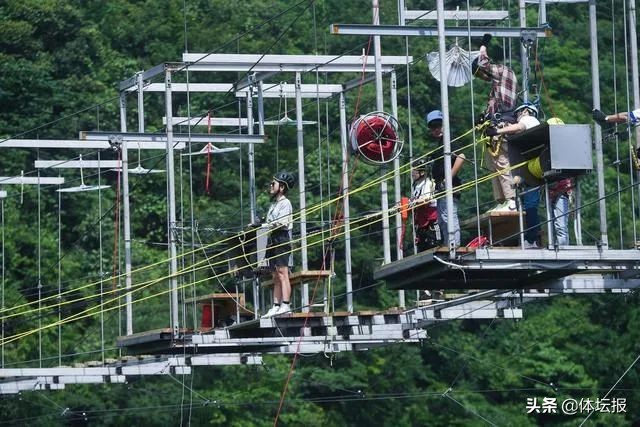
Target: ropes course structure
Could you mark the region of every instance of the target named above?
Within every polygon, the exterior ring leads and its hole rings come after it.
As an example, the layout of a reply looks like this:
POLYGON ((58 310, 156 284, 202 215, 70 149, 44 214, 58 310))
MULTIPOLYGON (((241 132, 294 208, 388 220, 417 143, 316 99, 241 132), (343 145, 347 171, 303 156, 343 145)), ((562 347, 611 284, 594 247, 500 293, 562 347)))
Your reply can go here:
MULTIPOLYGON (((527 28, 523 1, 520 10, 520 27, 504 27, 507 11, 467 10, 445 11, 443 0, 438 0, 436 11, 411 11, 399 0, 399 25, 380 25, 378 3, 373 1, 373 25, 332 24, 330 32, 337 36, 368 36, 364 55, 297 55, 184 52, 180 62, 165 62, 119 82, 120 129, 82 132, 77 140, 11 138, 0 141, 0 150, 39 150, 32 171, 8 170, 0 179, 2 274, 0 310, 0 394, 59 389, 78 383, 125 383, 130 377, 190 375, 195 366, 260 365, 264 354, 293 355, 289 379, 299 355, 367 350, 381 346, 418 344, 427 338, 426 327, 459 319, 521 319, 523 304, 560 294, 624 292, 640 287, 636 208, 639 178, 632 130, 628 127, 629 151, 616 134, 614 165, 604 165, 602 128, 588 124, 544 123, 508 139, 511 165, 489 172, 480 158, 498 153, 499 147, 488 147, 490 122, 473 120, 466 127, 449 120, 448 74, 471 73, 472 53, 458 46, 458 38, 492 37, 520 41, 524 88, 521 98, 543 104, 534 86, 549 96, 538 54, 551 30, 540 0, 538 28, 527 28), (290 273, 294 296, 291 313, 263 318, 274 285, 266 274, 268 231, 245 227, 258 220, 268 195, 258 189, 271 175, 255 158, 271 149, 276 166, 284 165, 282 150, 295 163, 297 184, 290 197, 294 200, 292 255, 298 268, 290 273), (439 52, 429 54, 429 71, 439 77, 443 131, 442 146, 418 151, 411 125, 410 69, 426 55, 409 56, 409 37, 438 37, 439 52), (463 246, 452 242, 419 253, 404 237, 407 219, 429 202, 439 205, 452 219, 455 196, 476 192, 472 213, 460 224, 467 238, 483 244, 463 246), (546 243, 534 251, 524 248, 525 214, 520 200, 514 213, 482 213, 478 188, 505 174, 523 177, 515 191, 519 200, 533 188, 545 189, 546 243), (12 239, 6 213, 15 221, 25 197, 37 219, 37 273, 24 285, 12 283, 6 270, 5 239, 12 239), (416 160, 444 164, 444 179, 430 199, 406 207, 401 198, 416 160), (567 178, 575 179, 575 201, 564 215, 575 219, 574 244, 560 244, 554 234, 556 216, 549 197, 550 187, 567 178), (131 228, 132 215, 144 223, 144 191, 166 187, 166 219, 149 221, 164 227, 156 241, 137 241, 131 228), (353 287, 352 249, 361 238, 380 239, 381 253, 370 254, 373 284, 353 287), (397 291, 397 305, 381 310, 362 310, 354 300, 378 285, 397 291), (62 273, 94 239, 96 248, 95 268, 83 279, 71 280, 62 273), (74 200, 73 220, 96 211, 94 227, 85 226, 74 247, 62 248, 63 233, 75 233, 63 196, 74 200), (456 186, 451 172, 455 156, 473 150, 473 178, 456 186), (222 205, 229 218, 205 218, 199 191, 204 174, 207 200, 222 205), (406 55, 381 55, 380 37, 406 37, 406 55), (607 201, 617 199, 619 239, 609 242, 607 201), (64 340, 75 324, 100 337, 76 345, 64 340), (464 294, 427 304, 422 299, 425 290, 463 290, 464 294), (610 166, 629 174, 629 180, 618 178, 615 190, 604 186, 604 172, 610 166), (590 233, 580 225, 585 211, 599 218, 599 229, 590 233), (55 222, 56 251, 45 250, 42 237, 55 222), (138 132, 128 132, 128 107, 135 100, 138 132), (362 99, 363 86, 375 81, 375 107, 362 99), (398 73, 406 84, 407 108, 398 106, 398 73), (309 137, 303 126, 316 126, 317 151, 307 152, 309 137), (156 249, 156 260, 135 258, 136 246, 156 249), (79 186, 63 187, 72 177, 67 169, 81 169, 79 186), (97 186, 86 185, 84 169, 97 169, 97 186), (76 194, 97 190, 97 207, 82 199, 76 194), (57 339, 58 354, 43 354, 43 344, 57 339), (224 102, 204 109, 200 96, 224 102), (454 51, 445 52, 445 37, 455 37, 454 51), (276 143, 266 131, 268 125, 278 125, 276 143), (137 152, 136 167, 129 168, 129 149, 137 152), (380 207, 364 212, 371 199, 379 197, 380 207), (437 28, 416 26, 423 20, 437 20, 437 28), (209 188, 212 165, 221 176, 209 188), (324 106, 327 120, 324 140, 320 108, 324 106), (531 56, 538 84, 528 77, 531 56), (496 26, 471 27, 475 21, 496 22, 496 26), (237 197, 217 201, 219 190, 237 197), (111 260, 103 249, 112 242, 114 249, 111 260), (56 201, 57 207, 42 201, 42 193, 56 201), (225 80, 233 71, 243 76, 232 82, 225 80), (20 185, 20 192, 4 191, 7 185, 20 185), (348 121, 348 101, 354 104, 352 120, 348 121), (103 236, 103 230, 113 230, 113 242, 103 236), (623 236, 631 223, 633 242, 623 236), (23 342, 38 350, 20 352, 23 342), (389 202, 388 183, 393 183, 393 202, 389 202), (398 242, 394 260, 391 254, 391 241, 398 242), (624 206, 625 195, 630 194, 631 210, 624 206), (56 221, 40 216, 56 211, 56 221), (287 100, 295 100, 295 109, 288 111, 287 100), (57 151, 52 161, 39 157, 57 151), (25 185, 37 185, 36 191, 23 191, 25 185), (392 110, 383 108, 385 94, 392 110), (313 122, 302 117, 316 113, 313 122), (103 268, 110 260, 114 271, 103 268), (113 206, 102 206, 113 197, 113 206)), ((595 1, 589 1, 594 109, 600 107, 595 1)), ((472 76, 456 75, 454 87, 469 84, 472 110, 476 109, 472 76)), ((313 2, 299 2, 306 5, 276 39, 270 50, 313 2)), ((635 40, 635 27, 625 28, 625 35, 635 40)), ((287 392, 288 378, 280 399, 280 408, 287 392)), ((557 117, 548 97, 548 109, 557 117)))

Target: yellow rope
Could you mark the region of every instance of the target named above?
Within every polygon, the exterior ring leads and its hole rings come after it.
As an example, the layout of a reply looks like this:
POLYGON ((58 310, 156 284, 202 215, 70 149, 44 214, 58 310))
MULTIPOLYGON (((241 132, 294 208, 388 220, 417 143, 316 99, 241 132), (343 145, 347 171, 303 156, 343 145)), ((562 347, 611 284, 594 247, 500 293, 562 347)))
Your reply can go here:
MULTIPOLYGON (((91 307, 81 312, 47 325, 10 336, 5 337, 0 343, 4 345, 44 330, 89 317, 97 314, 104 313, 123 307, 122 303, 112 307, 96 311, 97 308, 106 306, 121 299, 123 295, 101 303, 95 307, 91 307)), ((354 231, 364 228, 381 221, 382 217, 371 222, 371 217, 365 216, 351 222, 357 225, 351 228, 354 231)), ((477 180, 480 183, 487 181, 509 170, 520 167, 527 162, 521 163, 482 177, 477 180)), ((226 272, 209 277, 193 282, 186 283, 178 287, 178 290, 201 283, 210 279, 223 277, 233 272, 227 271, 226 272)), ((164 295, 172 291, 170 288, 132 301, 134 305, 149 299, 164 295)), ((456 193, 475 186, 476 181, 471 181, 454 188, 451 193, 456 193)), ((132 294, 136 291, 144 289, 154 284, 164 281, 166 278, 160 278, 134 291, 126 292, 132 294)), ((446 195, 446 190, 435 194, 435 200, 446 195)), ((344 231, 337 233, 331 233, 335 238, 344 235, 344 231)), ((324 239, 320 239, 308 246, 314 246, 322 243, 324 239)), ((320 231, 310 234, 311 238, 320 235, 322 232, 320 231)), ((338 230, 344 226, 338 225, 333 228, 338 230)), ((387 212, 396 210, 398 207, 393 207, 387 212)), ((422 205, 418 204, 411 209, 422 205)))

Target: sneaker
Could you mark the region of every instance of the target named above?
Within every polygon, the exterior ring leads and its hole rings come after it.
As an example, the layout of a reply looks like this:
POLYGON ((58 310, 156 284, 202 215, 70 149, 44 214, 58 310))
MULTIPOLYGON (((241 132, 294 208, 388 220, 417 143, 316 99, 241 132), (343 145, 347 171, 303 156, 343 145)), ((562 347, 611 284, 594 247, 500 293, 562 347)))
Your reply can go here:
POLYGON ((526 239, 524 242, 524 249, 540 249, 540 248, 535 241, 532 243, 528 242, 526 239))
POLYGON ((498 205, 497 206, 489 211, 490 212, 512 212, 516 211, 516 203, 514 199, 510 199, 498 205))
POLYGON ((290 305, 288 304, 284 304, 284 303, 280 305, 277 311, 276 311, 274 315, 280 315, 286 313, 290 313, 291 311, 290 305))
POLYGON ((593 120, 597 123, 602 126, 605 126, 609 124, 606 119, 606 115, 601 111, 598 109, 593 109, 592 114, 593 120))
POLYGON ((503 210, 507 202, 503 202, 501 203, 500 203, 496 206, 493 208, 488 210, 487 212, 498 212, 503 210))
POLYGON ((273 316, 277 313, 281 306, 279 305, 275 305, 266 312, 262 317, 263 318, 268 318, 273 316))

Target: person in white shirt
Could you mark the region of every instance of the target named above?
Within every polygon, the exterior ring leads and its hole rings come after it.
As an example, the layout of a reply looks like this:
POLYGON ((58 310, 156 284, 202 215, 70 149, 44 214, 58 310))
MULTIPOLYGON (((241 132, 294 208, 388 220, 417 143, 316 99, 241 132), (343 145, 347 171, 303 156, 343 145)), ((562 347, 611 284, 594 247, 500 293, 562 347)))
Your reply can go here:
POLYGON ((629 123, 633 125, 637 125, 640 121, 640 109, 632 110, 634 111, 615 113, 617 114, 607 115, 598 109, 594 109, 592 113, 593 118, 596 122, 602 126, 606 125, 611 124, 629 123))
MULTIPOLYGON (((522 201, 523 209, 526 214, 526 230, 524 233, 525 242, 523 246, 527 249, 535 249, 539 248, 538 241, 540 230, 540 221, 538 212, 538 208, 540 197, 540 187, 527 189, 522 196, 522 201)), ((518 134, 541 124, 537 118, 538 114, 538 108, 533 103, 525 102, 514 110, 516 116, 517 122, 500 128, 488 128, 485 132, 486 136, 509 135, 518 134)))
POLYGON ((291 286, 289 280, 289 260, 291 252, 291 233, 293 226, 293 211, 291 201, 285 196, 294 185, 295 180, 292 174, 285 171, 281 171, 273 177, 269 191, 272 202, 267 214, 265 223, 260 226, 269 228, 269 236, 266 251, 266 255, 271 269, 274 286, 274 306, 262 317, 269 317, 289 312, 290 308, 291 286))
POLYGON ((416 247, 418 252, 438 246, 441 239, 440 230, 438 225, 437 208, 436 200, 434 199, 435 185, 433 181, 427 174, 427 161, 424 159, 418 159, 412 163, 412 191, 409 206, 413 211, 415 239, 416 247))

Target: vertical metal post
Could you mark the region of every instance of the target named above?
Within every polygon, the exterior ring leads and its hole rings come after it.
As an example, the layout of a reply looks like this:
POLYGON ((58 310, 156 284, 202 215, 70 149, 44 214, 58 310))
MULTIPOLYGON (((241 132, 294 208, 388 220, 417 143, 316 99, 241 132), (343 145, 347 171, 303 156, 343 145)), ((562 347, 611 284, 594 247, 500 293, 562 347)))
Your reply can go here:
POLYGON ((547 23, 546 6, 546 0, 539 0, 539 24, 541 25, 547 23))
MULTIPOLYGON (((389 209, 388 196, 388 186, 385 178, 381 183, 381 200, 382 222, 384 264, 391 263, 390 238, 390 230, 388 210, 389 209)), ((373 36, 374 46, 375 68, 376 98, 376 109, 381 112, 384 110, 383 95, 382 66, 381 50, 380 36, 373 36)), ((372 0, 373 10, 373 25, 379 25, 379 0, 372 0)), ((383 166, 380 171, 384 176, 387 167, 383 166)))
MULTIPOLYGON (((402 220, 400 210, 397 210, 395 215, 396 227, 396 251, 398 260, 403 259, 402 220)), ((400 166, 400 162, 399 158, 395 158, 393 163, 394 165, 394 180, 395 200, 396 206, 400 206, 401 200, 401 187, 400 166)), ((397 80, 395 71, 392 71, 390 80, 391 110, 393 116, 397 118, 398 116, 397 91, 397 80)), ((399 290, 398 293, 400 307, 404 307, 406 306, 404 290, 399 290)))
MULTIPOLYGON (((253 143, 250 143, 248 147, 249 188, 250 210, 251 224, 258 220, 256 200, 256 189, 255 166, 255 147, 253 143)), ((248 135, 254 135, 253 106, 253 86, 250 86, 246 96, 247 122, 247 127, 248 135)), ((260 291, 258 279, 256 276, 253 281, 253 299, 255 315, 255 319, 259 317, 260 304, 259 291, 260 291)))
POLYGON ((342 184, 343 206, 344 237, 345 241, 345 270, 346 292, 347 312, 352 313, 353 311, 352 274, 351 253, 350 218, 349 189, 348 145, 346 116, 346 105, 344 92, 340 92, 340 131, 342 154, 342 184))
MULTIPOLYGON (((131 237, 130 222, 130 196, 128 178, 128 143, 122 137, 121 144, 121 159, 122 175, 123 223, 124 245, 125 271, 125 318, 126 334, 129 335, 133 334, 132 294, 131 296, 132 279, 131 275, 132 267, 131 237)), ((137 75, 138 81, 138 110, 139 132, 144 132, 144 124, 140 125, 141 121, 140 117, 144 115, 144 110, 141 106, 143 102, 142 91, 143 89, 142 72, 137 75)), ((121 132, 127 132, 126 113, 126 94, 121 91, 120 102, 120 124, 121 132)))
MULTIPOLYGON (((602 145, 602 134, 600 126, 595 126, 595 136, 596 163, 599 205, 600 228, 601 234, 601 244, 604 250, 608 248, 608 239, 605 192, 604 169, 604 165, 602 145)), ((590 34, 591 54, 591 64, 592 86, 593 100, 594 108, 600 109, 599 65, 598 60, 597 28, 596 9, 596 0, 589 0, 589 7, 590 34)))
POLYGON ((176 219, 175 184, 174 168, 172 98, 172 70, 166 67, 165 72, 165 97, 167 122, 166 129, 167 136, 166 153, 167 187, 168 221, 167 226, 169 253, 170 293, 171 325, 173 332, 173 336, 177 337, 179 330, 178 301, 177 280, 177 252, 175 235, 176 219))
POLYGON ((264 81, 260 80, 257 85, 258 105, 258 115, 259 135, 265 135, 264 120, 264 107, 263 86, 263 82, 264 81))
POLYGON ((437 0, 437 14, 438 34, 440 65, 440 73, 441 77, 440 82, 441 104, 443 115, 443 136, 444 164, 446 195, 446 201, 447 211, 449 252, 452 259, 455 255, 455 230, 451 227, 454 207, 453 202, 452 183, 451 160, 450 128, 448 98, 448 88, 447 84, 448 78, 446 66, 445 25, 444 14, 444 4, 443 0, 437 0))
POLYGON ((398 0, 398 15, 399 25, 404 26, 405 24, 405 9, 406 11, 405 5, 405 1, 403 0, 398 0))
POLYGON ((557 233, 555 227, 555 211, 553 208, 550 196, 549 195, 549 185, 545 182, 544 188, 545 200, 546 215, 547 221, 547 227, 548 245, 553 245, 554 247, 558 245, 556 237, 557 233))
POLYGON ((576 240, 576 245, 580 247, 583 243, 582 238, 582 232, 581 215, 582 209, 581 180, 578 178, 576 178, 575 183, 575 187, 574 191, 575 197, 575 204, 576 208, 575 213, 575 224, 574 228, 576 240))
MULTIPOLYGON (((630 48, 629 55, 631 59, 631 76, 633 96, 633 110, 640 108, 640 86, 638 66, 638 55, 637 32, 636 7, 635 0, 629 0, 628 5, 629 44, 630 48)), ((635 126, 636 148, 640 148, 640 126, 635 126)), ((640 172, 636 172, 636 182, 640 182, 640 172)), ((638 187, 639 196, 640 194, 640 187, 638 187)))
MULTIPOLYGON (((1 281, 1 289, 2 291, 0 305, 4 314, 5 306, 5 226, 4 203, 4 199, 0 194, 0 217, 1 233, 0 240, 2 244, 1 266, 2 270, 1 281)), ((5 316, 2 316, 1 332, 0 361, 0 367, 4 368, 5 358, 4 348, 5 326, 5 316)))
MULTIPOLYGON (((525 41, 521 39, 520 47, 521 49, 522 77, 522 94, 524 102, 528 102, 529 93, 528 84, 529 75, 528 50, 525 45, 525 41)), ((521 28, 525 28, 526 26, 525 0, 519 0, 519 20, 521 28)))
MULTIPOLYGON (((296 109, 296 127, 297 143, 298 165, 299 204, 300 214, 301 253, 301 267, 303 271, 308 270, 307 238, 306 234, 306 201, 305 178, 304 151, 303 123, 302 110, 301 77, 300 72, 296 72, 295 83, 296 109)), ((302 302, 303 312, 309 312, 309 287, 308 283, 304 283, 302 287, 302 302)))
MULTIPOLYGON (((253 142, 248 145, 248 156, 249 178, 250 212, 251 210, 251 223, 257 222, 258 217, 256 203, 256 190, 255 167, 255 148, 253 142)), ((252 95, 253 91, 252 86, 250 86, 246 96, 247 107, 247 119, 248 135, 254 135, 253 107, 253 102, 252 95)))
POLYGON ((145 127, 144 116, 144 96, 143 92, 144 88, 143 72, 139 72, 137 75, 137 101, 138 123, 138 128, 140 132, 143 132, 145 127))

